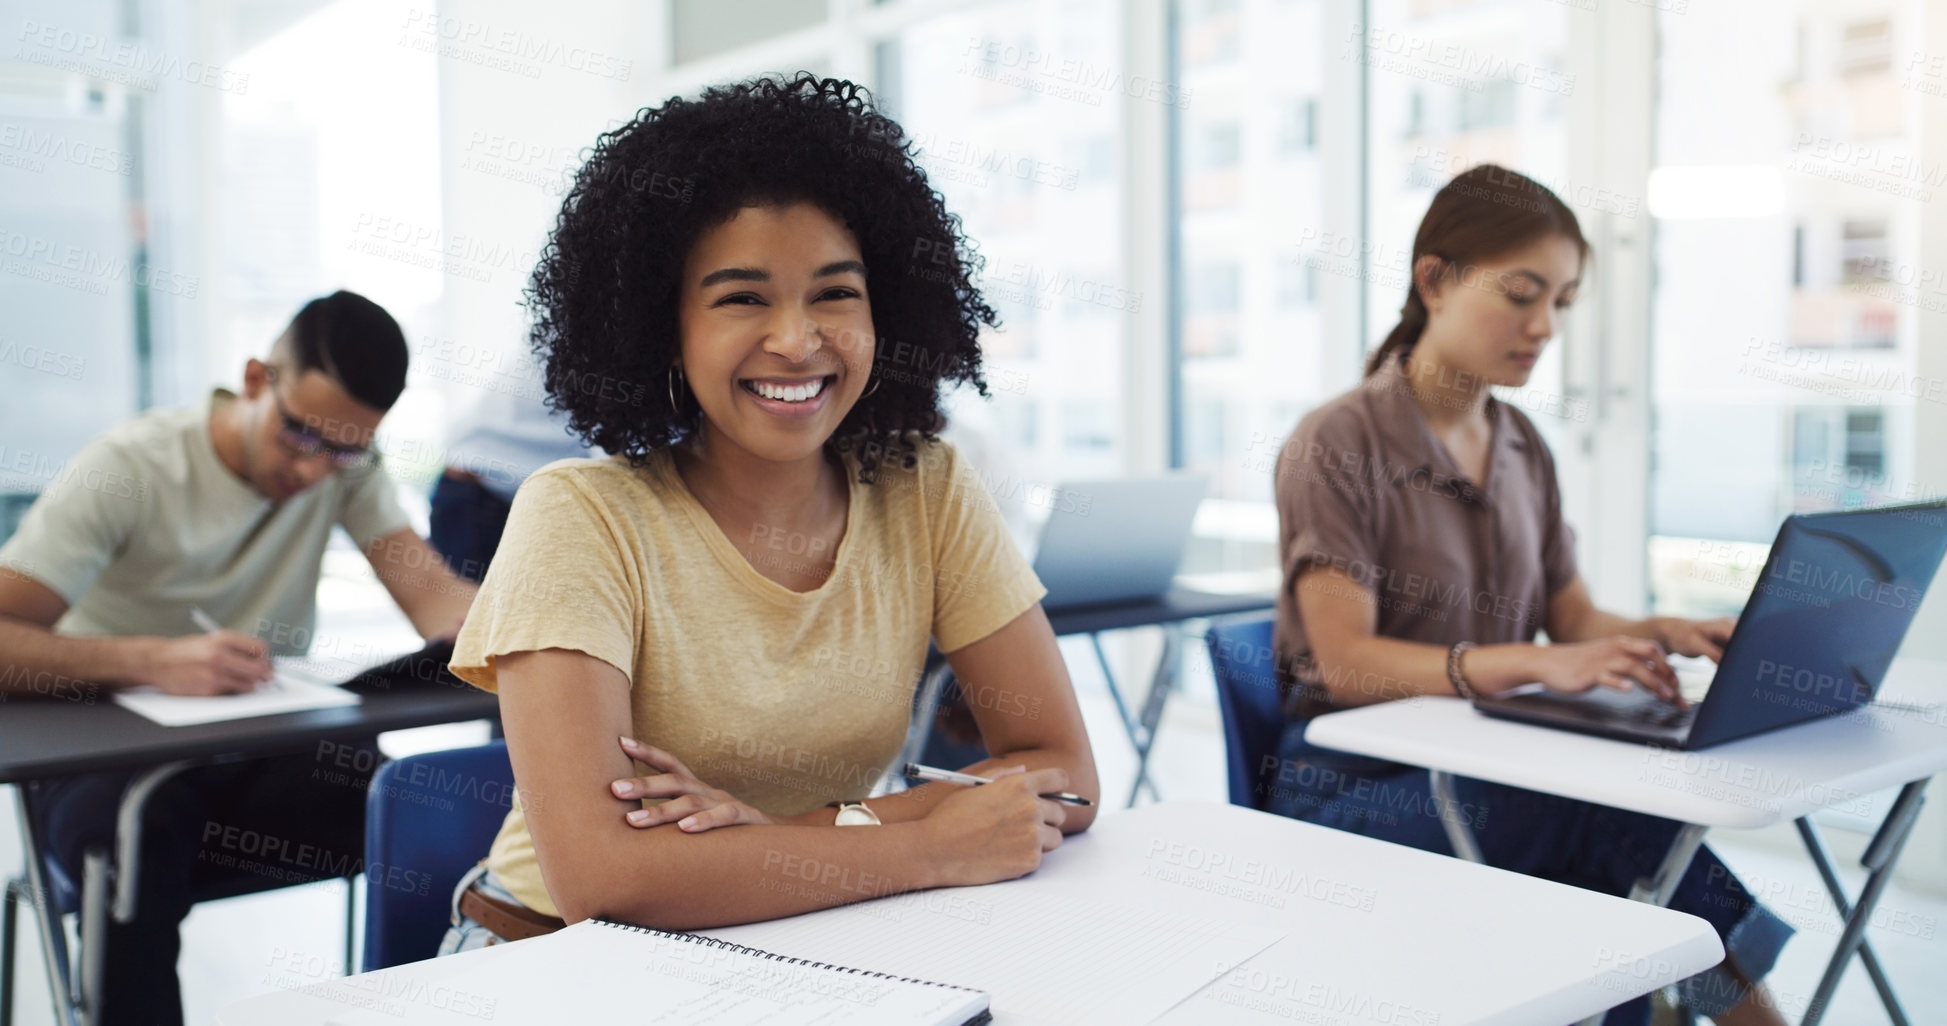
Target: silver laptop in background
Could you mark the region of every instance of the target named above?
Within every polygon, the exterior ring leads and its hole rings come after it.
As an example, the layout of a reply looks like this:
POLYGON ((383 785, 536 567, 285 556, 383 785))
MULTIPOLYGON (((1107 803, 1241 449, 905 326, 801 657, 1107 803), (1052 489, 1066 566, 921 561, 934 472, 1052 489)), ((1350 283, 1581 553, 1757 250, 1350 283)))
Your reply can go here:
POLYGON ((1060 497, 1042 530, 1033 568, 1048 592, 1042 606, 1053 609, 1137 601, 1167 593, 1181 564, 1207 484, 1204 474, 1173 474, 1064 483, 1054 494, 1060 497))

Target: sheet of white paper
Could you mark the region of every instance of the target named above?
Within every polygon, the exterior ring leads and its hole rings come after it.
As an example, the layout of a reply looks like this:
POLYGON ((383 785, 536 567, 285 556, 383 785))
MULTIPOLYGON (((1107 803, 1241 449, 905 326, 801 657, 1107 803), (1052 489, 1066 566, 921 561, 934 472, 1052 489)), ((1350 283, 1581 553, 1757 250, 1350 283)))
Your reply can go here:
POLYGON ((301 656, 281 657, 276 660, 278 672, 301 681, 329 685, 341 685, 369 669, 389 663, 401 657, 420 651, 426 643, 415 636, 408 639, 386 636, 369 643, 337 643, 301 656))
POLYGON ((117 703, 159 724, 166 726, 196 725, 229 720, 357 704, 361 696, 307 677, 302 666, 286 667, 280 659, 276 675, 256 691, 244 694, 204 697, 167 695, 149 686, 113 692, 113 698, 117 703))
POLYGON ((995 1021, 1011 1024, 1132 1024, 1150 1021, 1285 936, 1278 928, 1184 915, 1147 900, 1113 901, 1063 898, 1023 880, 993 885, 912 893, 771 922, 706 931, 708 935, 786 955, 950 982, 991 992, 995 1021), (957 921, 954 929, 940 929, 942 919, 957 921))

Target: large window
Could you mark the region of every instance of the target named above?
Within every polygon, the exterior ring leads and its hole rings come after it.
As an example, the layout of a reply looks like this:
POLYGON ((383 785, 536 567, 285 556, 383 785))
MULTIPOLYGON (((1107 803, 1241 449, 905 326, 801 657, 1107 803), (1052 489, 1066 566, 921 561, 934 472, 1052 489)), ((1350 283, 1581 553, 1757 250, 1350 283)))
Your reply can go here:
MULTIPOLYGON (((339 287, 371 298, 399 321, 417 357, 413 385, 385 419, 382 444, 398 453, 420 450, 397 441, 436 439, 449 408, 437 389, 425 388, 428 350, 423 340, 441 335, 439 302, 450 280, 481 275, 523 273, 514 264, 532 257, 509 250, 491 257, 448 229, 442 219, 436 26, 424 16, 414 19, 381 0, 341 0, 293 20, 249 25, 253 37, 231 62, 248 88, 222 94, 212 126, 216 142, 203 173, 223 200, 208 207, 209 276, 205 335, 194 348, 198 359, 174 402, 194 402, 209 383, 237 387, 247 358, 262 356, 304 302, 339 287), (361 53, 355 65, 341 55, 361 53)), ((388 465, 418 490, 439 470, 395 459, 388 465)))
POLYGON ((1181 85, 1190 100, 1173 112, 1177 120, 1178 321, 1180 402, 1178 447, 1184 467, 1208 475, 1210 500, 1198 525, 1205 542, 1192 554, 1195 570, 1251 569, 1275 564, 1275 533, 1269 505, 1277 445, 1303 411, 1351 382, 1334 379, 1324 358, 1328 346, 1355 347, 1355 338, 1327 338, 1322 326, 1318 277, 1332 268, 1317 258, 1323 228, 1317 119, 1321 82, 1318 37, 1323 28, 1320 0, 1188 0, 1178 5, 1175 46, 1181 85))
MULTIPOLYGON (((1408 288, 1411 240, 1432 193, 1456 173, 1481 162, 1498 162, 1559 187, 1567 162, 1562 100, 1575 89, 1575 76, 1561 66, 1570 11, 1555 3, 1372 0, 1354 20, 1318 0, 1184 1, 1178 4, 1175 47, 1182 84, 1195 100, 1178 111, 1178 303, 1179 450, 1185 467, 1210 474, 1213 489, 1199 530, 1220 544, 1199 546, 1200 569, 1251 569, 1275 564, 1272 470, 1278 448, 1301 414, 1357 383, 1360 353, 1383 337, 1396 319, 1408 288), (1359 130, 1322 144, 1320 96, 1329 91, 1342 110, 1350 97, 1365 97, 1351 112, 1359 130), (1331 316, 1327 297, 1336 287, 1366 316, 1331 316), (1363 223, 1328 205, 1335 194, 1363 205, 1363 223), (1355 182, 1350 191, 1333 191, 1334 175, 1355 182)), ((1565 435, 1563 421, 1578 406, 1561 401, 1561 358, 1550 354, 1529 390, 1554 400, 1525 402, 1552 440, 1565 435)))
POLYGON ((1023 488, 1017 476, 1042 486, 1068 479, 1115 476, 1123 470, 1119 420, 1123 391, 1122 326, 1126 314, 1154 301, 1125 280, 1119 215, 1122 196, 1116 153, 1122 126, 1123 77, 1117 51, 1120 7, 1114 0, 1078 0, 1059 4, 1020 2, 984 5, 923 19, 880 45, 881 96, 917 144, 920 162, 987 262, 978 283, 1003 323, 983 338, 992 402, 961 394, 949 406, 956 438, 977 437, 1013 468, 990 474, 999 494, 1044 494, 1047 488, 1023 488))
MULTIPOLYGON (((1433 194, 1455 175, 1478 164, 1495 163, 1536 179, 1575 206, 1591 192, 1566 181, 1568 139, 1562 101, 1577 90, 1579 76, 1563 62, 1569 18, 1588 15, 1551 2, 1432 2, 1428 0, 1370 0, 1370 24, 1362 39, 1349 41, 1349 56, 1364 63, 1368 80, 1369 236, 1365 243, 1368 329, 1366 344, 1376 346, 1398 320, 1410 286, 1412 241, 1433 194)), ((1562 457, 1568 437, 1565 429, 1581 406, 1561 399, 1564 338, 1558 336, 1543 354, 1524 395, 1512 396, 1562 457)))
POLYGON ((100 59, 99 50, 80 47, 80 37, 115 38, 123 29, 117 4, 30 5, 8 23, 9 51, 0 58, 0 312, 0 539, 10 535, 18 518, 88 438, 136 411, 149 380, 147 318, 142 307, 163 271, 162 286, 194 295, 199 283, 193 268, 151 265, 138 211, 145 182, 136 129, 146 100, 141 81, 100 59))
POLYGON ((1607 231, 1590 284, 1639 258, 1653 274, 1584 291, 1577 327, 1551 346, 1522 401, 1550 441, 1567 481, 1614 475, 1587 440, 1652 449, 1654 469, 1624 472, 1639 494, 1590 500, 1648 510, 1648 520, 1582 518, 1583 554, 1649 551, 1649 597, 1671 611, 1724 609, 1738 594, 1703 585, 1714 546, 1762 546, 1786 512, 1917 497, 1915 396, 1932 397, 1919 370, 1919 210, 1940 185, 1918 147, 1918 114, 1942 78, 1905 41, 1919 39, 1922 0, 1605 4, 1543 0, 1068 0, 702 3, 585 0, 544 16, 506 13, 495 29, 647 55, 636 64, 502 66, 487 53, 442 46, 441 6, 345 0, 161 18, 194 5, 32 0, 0 78, 0 386, 0 531, 83 441, 147 404, 190 402, 261 349, 301 299, 340 285, 368 292, 401 317, 415 345, 414 385, 386 431, 425 459, 394 450, 393 468, 420 485, 435 471, 442 430, 476 398, 447 352, 506 353, 522 344, 521 283, 583 146, 634 109, 710 83, 802 67, 868 82, 913 135, 921 161, 987 262, 980 284, 1004 322, 985 339, 994 400, 950 399, 956 430, 982 439, 1021 486, 1182 466, 1210 478, 1195 569, 1272 567, 1271 462, 1302 414, 1358 381, 1358 355, 1385 336, 1406 294, 1411 237, 1433 191, 1461 169, 1490 160, 1539 178, 1607 231), (1622 197, 1595 177, 1617 96, 1653 105, 1655 174, 1622 197), (1610 370, 1650 351, 1649 397, 1569 377, 1565 353, 1598 346, 1610 370), (1655 62, 1599 61, 1616 26, 1653 22, 1655 62), (200 81, 136 72, 81 38, 128 40, 151 65, 205 70, 200 81), (1648 425, 1610 419, 1617 406, 1650 412, 1648 425), (1611 330, 1647 308, 1650 329, 1611 330))
POLYGON ((1917 39, 1922 5, 1912 1, 1779 0, 1761 20, 1708 4, 1661 15, 1655 176, 1649 198, 1657 220, 1654 310, 1654 416, 1650 583, 1657 608, 1691 614, 1731 612, 1741 603, 1779 523, 1786 514, 1926 497, 1915 483, 1913 415, 1918 345, 1915 275, 1919 203, 1938 186, 1918 157, 1918 123, 1892 58, 1894 38, 1917 39), (1734 32, 1739 46, 1721 45, 1734 32))
MULTIPOLYGON (((395 314, 415 338, 429 334, 445 278, 439 196, 439 97, 431 35, 418 47, 410 16, 383 0, 354 0, 226 13, 203 22, 200 37, 145 4, 91 2, 22 4, 8 30, 17 45, 0 62, 0 349, 0 539, 10 534, 19 515, 89 439, 148 405, 195 404, 215 385, 237 387, 246 358, 263 355, 303 301, 340 287, 361 291, 395 314)), ((411 395, 387 422, 388 435, 419 430, 438 419, 439 405, 411 395)))

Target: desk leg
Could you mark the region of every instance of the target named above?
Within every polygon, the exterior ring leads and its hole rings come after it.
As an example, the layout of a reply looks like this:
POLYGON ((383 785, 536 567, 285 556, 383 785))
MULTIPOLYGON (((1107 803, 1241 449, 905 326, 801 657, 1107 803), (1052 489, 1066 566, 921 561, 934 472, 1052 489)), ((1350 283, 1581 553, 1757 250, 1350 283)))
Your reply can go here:
MULTIPOLYGON (((29 893, 25 896, 34 908, 49 985, 56 1009, 56 1022, 63 1026, 76 1026, 73 973, 68 957, 61 914, 52 904, 51 892, 43 874, 43 855, 38 831, 28 811, 26 789, 35 785, 24 784, 16 798, 16 811, 23 843, 24 874, 29 893)), ((10 1004, 15 996, 10 992, 6 998, 10 1004)))
POLYGON ((346 896, 346 907, 343 976, 351 976, 359 971, 358 964, 355 960, 354 941, 354 933, 356 917, 356 877, 347 877, 345 881, 347 887, 346 896))
MULTIPOLYGON (((1653 877, 1636 882, 1629 896, 1631 900, 1647 902, 1659 906, 1666 905, 1700 846, 1707 827, 1686 823, 1678 833, 1653 877)), ((1441 807, 1441 819, 1450 843, 1459 857, 1470 862, 1483 863, 1483 856, 1472 830, 1461 813, 1451 774, 1440 770, 1429 770, 1432 790, 1441 807)), ((1584 1020, 1582 1026, 1601 1026, 1605 1011, 1584 1020)))
POLYGON ((17 893, 20 889, 16 881, 9 880, 0 891, 0 1026, 12 1026, 12 1008, 15 1001, 14 971, 16 934, 18 926, 17 901, 26 898, 25 894, 17 893))
POLYGON ((108 916, 108 891, 111 875, 109 854, 97 848, 83 853, 83 872, 79 935, 81 944, 79 973, 75 982, 75 996, 81 1022, 90 1025, 97 1020, 105 978, 105 945, 103 936, 108 916))
MULTIPOLYGON (((1666 906, 1700 846, 1708 828, 1694 824, 1684 824, 1677 833, 1653 877, 1637 880, 1628 896, 1630 900, 1648 903, 1661 907, 1666 906)), ((1582 1026, 1601 1026, 1606 1010, 1584 1020, 1582 1026)), ((1694 1017, 1686 1010, 1678 1008, 1680 1022, 1694 1022, 1694 1017)))
POLYGON ((946 683, 952 679, 952 667, 942 658, 922 679, 916 696, 913 717, 906 742, 897 762, 889 772, 889 781, 905 785, 904 771, 907 763, 919 761, 934 725, 946 683))
POLYGON ((85 853, 81 909, 82 933, 81 972, 79 976, 79 997, 85 1019, 93 1020, 105 985, 103 933, 111 916, 116 923, 126 923, 134 919, 137 884, 139 880, 142 820, 147 800, 157 787, 193 764, 190 760, 162 764, 133 778, 124 791, 116 816, 116 851, 112 864, 106 852, 92 851, 85 853))
MULTIPOLYGON (((1852 916, 1852 906, 1832 865, 1820 835, 1809 817, 1801 817, 1795 824, 1814 864, 1818 871, 1843 923, 1852 916)), ((1859 949, 1859 955, 1869 974, 1893 1023, 1897 1026, 1908 1026, 1908 1021, 1868 939, 1862 939, 1859 949)))
POLYGON ((1457 799, 1452 775, 1444 770, 1430 770, 1431 788, 1440 806, 1440 817, 1450 844, 1459 858, 1477 864, 1483 863, 1484 859, 1476 837, 1460 810, 1461 806, 1457 799))
POLYGON ((136 889, 139 874, 142 815, 149 797, 157 787, 193 764, 185 760, 160 765, 144 772, 132 780, 127 787, 118 810, 116 830, 117 853, 114 868, 114 892, 112 914, 115 922, 126 924, 134 918, 136 889))
POLYGON ((1682 826, 1653 878, 1638 880, 1629 894, 1631 900, 1646 902, 1660 907, 1666 906, 1701 844, 1707 828, 1697 824, 1686 824, 1682 826))
MULTIPOLYGON (((1138 760, 1137 772, 1126 807, 1133 808, 1140 792, 1146 784, 1153 800, 1161 800, 1155 783, 1147 777, 1147 762, 1151 739, 1146 733, 1141 722, 1131 714, 1118 686, 1098 633, 1090 633, 1089 638, 1113 702, 1138 760)), ((1171 646, 1166 641, 1166 655, 1171 646)))
POLYGON ((1904 1026, 1907 1021, 1863 934, 1890 878, 1922 805, 1927 778, 1906 783, 1860 861, 1870 872, 1856 904, 1851 910, 1808 816, 1797 821, 1798 828, 1844 922, 1840 939, 1800 1026, 1818 1026, 1853 954, 1859 952, 1894 1023, 1904 1026))
POLYGON ((1137 774, 1126 807, 1133 808, 1141 788, 1147 784, 1153 800, 1161 800, 1155 783, 1147 776, 1147 764, 1154 745, 1161 718, 1170 694, 1174 688, 1181 649, 1179 624, 1163 625, 1163 649, 1137 724, 1140 733, 1137 774))
POLYGON ((1098 633, 1090 633, 1089 638, 1100 669, 1125 731, 1134 744, 1136 730, 1135 723, 1121 694, 1098 633))

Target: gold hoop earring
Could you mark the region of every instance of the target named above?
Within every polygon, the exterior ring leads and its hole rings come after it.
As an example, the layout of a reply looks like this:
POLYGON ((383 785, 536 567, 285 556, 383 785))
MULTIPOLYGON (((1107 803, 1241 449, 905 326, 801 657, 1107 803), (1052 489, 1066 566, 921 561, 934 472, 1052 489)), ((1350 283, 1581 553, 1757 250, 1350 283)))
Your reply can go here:
POLYGON ((883 377, 873 377, 871 386, 859 396, 860 402, 874 394, 882 381, 883 377))
POLYGON ((676 395, 676 382, 680 373, 680 368, 673 366, 669 369, 666 379, 666 388, 672 412, 680 412, 680 407, 676 395))

